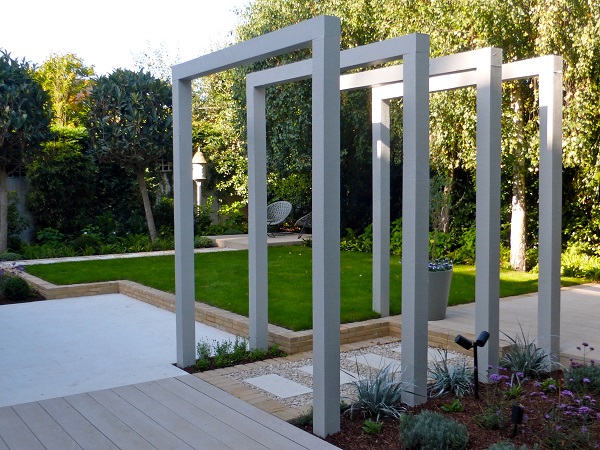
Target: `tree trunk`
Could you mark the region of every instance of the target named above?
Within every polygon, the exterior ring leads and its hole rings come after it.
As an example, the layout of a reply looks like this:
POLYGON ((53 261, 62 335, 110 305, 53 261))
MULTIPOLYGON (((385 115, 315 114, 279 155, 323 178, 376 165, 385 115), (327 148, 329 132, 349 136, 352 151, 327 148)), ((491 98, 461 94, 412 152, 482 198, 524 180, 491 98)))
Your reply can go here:
POLYGON ((137 179, 144 206, 145 214, 151 241, 153 242, 157 239, 157 234, 151 205, 146 184, 144 174, 145 176, 145 168, 137 168, 136 171, 137 179))
POLYGON ((7 252, 8 230, 8 200, 7 173, 6 166, 0 164, 0 253, 7 252))
POLYGON ((520 87, 517 87, 511 95, 513 107, 515 112, 515 122, 517 143, 514 149, 513 178, 511 218, 510 255, 510 264, 513 269, 519 271, 526 271, 526 215, 525 192, 526 188, 525 183, 525 156, 524 145, 525 139, 523 125, 523 108, 520 87))

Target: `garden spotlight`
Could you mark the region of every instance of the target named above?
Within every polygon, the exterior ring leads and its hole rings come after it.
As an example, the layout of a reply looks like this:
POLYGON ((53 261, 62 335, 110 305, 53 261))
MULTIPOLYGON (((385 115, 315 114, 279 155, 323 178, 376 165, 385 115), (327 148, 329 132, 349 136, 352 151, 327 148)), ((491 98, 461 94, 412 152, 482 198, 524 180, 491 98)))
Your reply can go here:
POLYGON ((461 335, 457 335, 455 339, 455 343, 462 347, 466 350, 473 348, 474 358, 474 372, 473 376, 474 378, 473 382, 474 388, 474 396, 477 400, 479 398, 478 389, 478 367, 477 348, 485 346, 485 345, 489 339, 490 335, 488 331, 482 331, 474 342, 468 339, 461 335))

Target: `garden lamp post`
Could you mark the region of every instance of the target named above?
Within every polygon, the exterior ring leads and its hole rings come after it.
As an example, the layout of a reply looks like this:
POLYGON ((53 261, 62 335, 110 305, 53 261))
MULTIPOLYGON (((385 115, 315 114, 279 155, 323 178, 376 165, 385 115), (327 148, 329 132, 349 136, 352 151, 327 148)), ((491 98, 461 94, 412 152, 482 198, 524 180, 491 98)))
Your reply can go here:
POLYGON ((205 181, 207 179, 207 175, 206 170, 208 163, 203 153, 199 146, 192 159, 192 177, 196 185, 196 202, 197 206, 201 206, 201 193, 202 181, 205 181))
POLYGON ((478 378, 478 370, 477 347, 484 347, 488 340, 490 336, 489 332, 485 331, 482 331, 474 342, 466 338, 459 334, 455 337, 455 342, 466 350, 473 348, 474 358, 474 378, 473 382, 474 386, 474 395, 475 399, 479 399, 478 388, 479 383, 478 378))

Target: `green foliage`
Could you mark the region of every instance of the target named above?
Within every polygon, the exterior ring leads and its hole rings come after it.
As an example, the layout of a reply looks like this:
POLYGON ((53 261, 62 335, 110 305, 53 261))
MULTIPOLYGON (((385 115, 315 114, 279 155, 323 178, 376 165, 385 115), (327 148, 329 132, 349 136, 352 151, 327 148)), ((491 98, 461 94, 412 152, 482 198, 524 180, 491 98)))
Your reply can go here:
POLYGON ((306 174, 302 174, 292 173, 286 177, 281 177, 278 172, 270 175, 268 182, 269 196, 270 202, 281 200, 289 201, 293 206, 293 210, 292 215, 289 220, 297 219, 311 211, 312 192, 311 179, 310 175, 306 174))
POLYGON ((503 428, 508 421, 507 414, 503 409, 505 405, 492 403, 487 405, 482 412, 472 417, 479 427, 490 430, 497 430, 503 428))
POLYGON ((168 229, 173 230, 175 225, 174 222, 174 199, 171 197, 162 197, 158 203, 154 207, 154 217, 156 225, 158 229, 168 229))
POLYGON ((209 238, 205 236, 195 236, 194 239, 194 248, 207 248, 212 247, 214 246, 214 242, 209 238))
POLYGON ((87 125, 90 135, 91 148, 94 155, 100 162, 116 163, 129 168, 135 173, 146 212, 146 219, 151 239, 155 240, 157 235, 145 178, 147 170, 152 164, 163 158, 167 157, 172 147, 172 103, 170 86, 165 82, 143 71, 136 72, 118 69, 111 74, 97 78, 89 99, 89 112, 87 118, 87 125))
POLYGON ((8 223, 8 210, 9 204, 7 182, 7 178, 10 172, 22 166, 24 159, 37 151, 41 143, 47 139, 51 114, 48 96, 37 81, 32 78, 29 63, 12 59, 6 51, 0 49, 0 252, 6 252, 9 234, 8 223))
POLYGON ((383 422, 379 422, 378 420, 374 421, 370 418, 368 418, 364 423, 362 428, 365 433, 371 435, 379 433, 381 431, 383 424, 383 422))
POLYGON ((52 126, 53 138, 44 144, 43 150, 35 155, 27 165, 28 177, 31 186, 27 200, 27 205, 35 217, 35 223, 38 228, 52 227, 66 234, 74 234, 80 231, 90 220, 95 207, 96 199, 96 176, 98 172, 98 167, 94 160, 86 153, 88 148, 88 134, 86 129, 82 127, 77 128, 52 126))
POLYGON ((600 366, 593 364, 577 364, 566 369, 565 378, 565 388, 578 393, 589 393, 600 394, 600 366))
POLYGON ((351 382, 356 390, 357 400, 352 403, 348 411, 351 415, 356 411, 361 413, 366 417, 373 417, 377 419, 384 416, 399 417, 401 413, 405 411, 405 408, 401 406, 401 400, 402 394, 405 390, 405 385, 400 380, 400 374, 396 372, 395 367, 390 364, 380 369, 373 373, 370 369, 368 376, 362 377, 359 372, 359 378, 351 382))
POLYGON ((0 253, 0 261, 17 261, 23 259, 22 255, 12 252, 3 252, 5 253, 0 253))
POLYGON ((525 377, 532 378, 538 378, 544 373, 548 371, 548 356, 543 348, 538 347, 533 340, 528 340, 521 326, 521 334, 514 337, 506 336, 512 342, 500 358, 500 364, 514 373, 522 373, 525 377))
POLYGON ((469 228, 460 230, 460 232, 453 233, 454 235, 458 234, 456 241, 457 242, 456 249, 451 252, 450 256, 453 261, 464 264, 474 264, 475 260, 475 252, 476 248, 475 244, 476 230, 474 226, 469 228))
POLYGON ((0 288, 3 294, 8 300, 13 301, 21 301, 31 296, 32 292, 31 288, 25 280, 19 277, 13 276, 9 276, 2 279, 0 288))
POLYGON ((311 406, 310 409, 306 412, 288 421, 291 424, 298 427, 304 427, 311 426, 313 423, 313 410, 311 406))
POLYGON ((249 350, 247 340, 236 336, 235 340, 214 341, 212 343, 202 340, 197 344, 197 350, 196 369, 202 371, 233 366, 238 364, 257 361, 286 355, 276 346, 272 346, 266 351, 249 350))
POLYGON ((455 398, 452 402, 452 403, 442 405, 440 408, 445 412, 449 413, 456 412, 460 412, 464 411, 464 407, 461 403, 459 398, 455 398))
POLYGON ((562 275, 567 276, 582 277, 594 281, 600 281, 600 256, 595 255, 591 255, 584 251, 584 246, 577 244, 569 246, 562 254, 561 259, 561 263, 562 275))
POLYGON ((195 234, 205 234, 210 227, 212 223, 211 211, 214 198, 211 196, 206 199, 206 205, 195 205, 194 224, 195 234))
POLYGON ((429 377, 431 381, 429 385, 429 390, 430 396, 435 397, 451 393, 457 397, 461 397, 471 392, 473 388, 473 372, 464 359, 456 359, 449 362, 447 348, 444 351, 438 350, 441 356, 440 360, 434 360, 429 369, 429 377))
POLYGON ((65 235, 56 229, 49 227, 39 230, 36 236, 37 240, 43 245, 48 245, 57 246, 65 239, 65 235))
POLYGON ((9 203, 7 211, 8 223, 8 237, 18 237, 18 235, 28 227, 29 223, 27 219, 20 214, 18 209, 17 202, 17 196, 15 191, 8 192, 8 197, 9 203))
POLYGON ((53 53, 49 56, 35 72, 34 76, 40 83, 45 91, 49 93, 54 113, 53 122, 60 127, 70 125, 79 126, 83 124, 85 111, 83 101, 86 95, 86 89, 91 85, 89 77, 93 75, 93 68, 85 66, 83 60, 72 53, 62 54, 53 53))
POLYGON ((340 251, 356 251, 366 253, 372 253, 373 237, 372 224, 370 224, 360 235, 356 235, 352 229, 347 229, 345 237, 340 241, 340 251))
POLYGON ((402 437, 402 441, 406 449, 435 450, 443 449, 452 450, 466 449, 468 442, 468 434, 465 426, 452 419, 438 413, 428 411, 424 411, 416 415, 402 415, 400 422, 400 432, 402 437))

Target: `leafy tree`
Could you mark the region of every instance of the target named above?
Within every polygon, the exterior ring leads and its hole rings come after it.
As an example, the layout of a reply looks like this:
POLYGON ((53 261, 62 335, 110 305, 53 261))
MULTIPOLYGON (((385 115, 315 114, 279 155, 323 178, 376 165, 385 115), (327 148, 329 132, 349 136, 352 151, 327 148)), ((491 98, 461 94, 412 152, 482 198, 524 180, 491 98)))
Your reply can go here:
POLYGON ((24 60, 20 62, 11 58, 9 53, 1 50, 0 55, 0 253, 5 252, 7 247, 8 219, 8 203, 7 176, 14 170, 23 164, 24 156, 34 153, 48 137, 51 114, 49 99, 47 94, 42 88, 39 83, 32 78, 30 66, 24 60))
POLYGON ((98 77, 89 99, 89 109, 87 125, 90 133, 91 147, 93 153, 100 162, 111 162, 123 165, 135 172, 143 203, 148 228, 152 241, 156 240, 157 234, 145 176, 149 166, 166 156, 172 147, 172 109, 171 90, 169 84, 143 71, 136 72, 118 69, 110 75, 98 77))
POLYGON ((83 124, 84 118, 84 101, 91 83, 90 77, 94 74, 93 67, 86 67, 82 59, 71 53, 65 54, 52 54, 35 72, 35 76, 42 86, 50 95, 54 114, 53 123, 61 127, 69 125, 78 126, 83 124))
POLYGON ((30 184, 27 204, 35 218, 36 226, 41 229, 48 227, 54 228, 65 234, 72 234, 80 232, 82 228, 90 224, 95 203, 95 187, 98 169, 97 165, 91 156, 87 154, 89 136, 85 127, 63 127, 53 126, 52 130, 54 135, 53 139, 45 143, 42 150, 35 155, 27 166, 27 174, 30 184))

